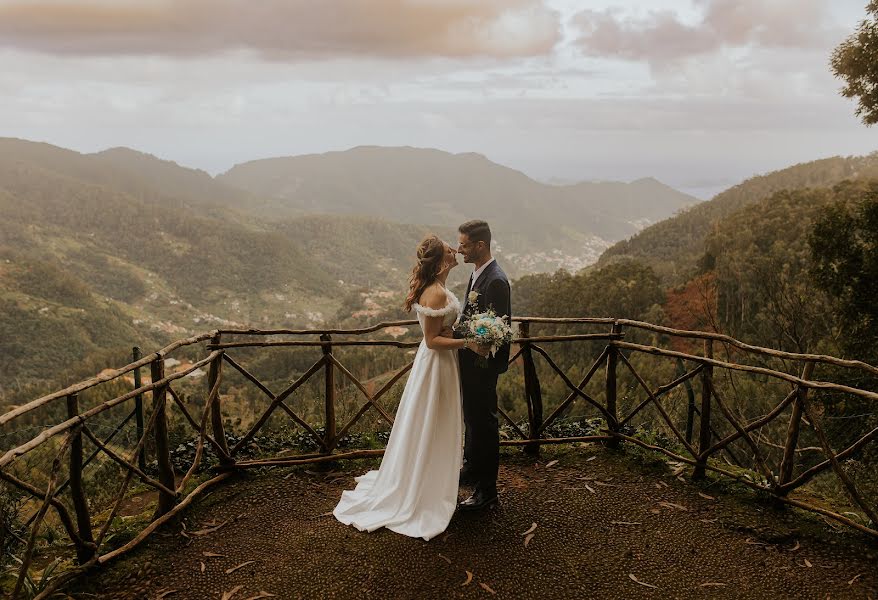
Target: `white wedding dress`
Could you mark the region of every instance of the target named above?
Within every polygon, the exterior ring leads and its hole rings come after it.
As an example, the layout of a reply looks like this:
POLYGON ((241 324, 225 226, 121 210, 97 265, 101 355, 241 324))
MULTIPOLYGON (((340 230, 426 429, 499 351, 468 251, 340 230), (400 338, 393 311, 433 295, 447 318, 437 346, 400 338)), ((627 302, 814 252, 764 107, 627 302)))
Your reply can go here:
MULTIPOLYGON (((459 472, 462 462, 462 416, 458 353, 454 350, 430 350, 423 339, 414 357, 414 363, 404 389, 383 459, 379 468, 356 478, 356 489, 342 492, 341 500, 332 513, 341 522, 369 532, 384 527, 401 534, 428 540, 444 531, 448 525, 456 508, 459 472)), ((433 309, 414 304, 423 331, 425 316, 442 316, 444 325, 449 326, 455 322, 461 310, 460 301, 446 289, 448 300, 444 309, 433 309)))

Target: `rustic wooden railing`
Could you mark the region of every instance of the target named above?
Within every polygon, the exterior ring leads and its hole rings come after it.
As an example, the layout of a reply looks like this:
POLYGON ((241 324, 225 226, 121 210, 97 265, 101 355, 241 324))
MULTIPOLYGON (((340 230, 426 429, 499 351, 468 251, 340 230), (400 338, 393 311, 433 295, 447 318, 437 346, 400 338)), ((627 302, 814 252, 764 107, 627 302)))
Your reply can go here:
MULTIPOLYGON (((78 566, 59 577, 37 597, 43 598, 86 569, 102 565, 127 552, 191 504, 197 496, 242 469, 312 463, 381 455, 382 448, 337 452, 337 445, 371 409, 390 425, 394 418, 380 401, 411 370, 412 362, 397 370, 377 391, 371 392, 337 356, 337 349, 355 346, 414 348, 421 342, 362 338, 390 327, 410 327, 418 321, 399 321, 353 330, 219 330, 180 340, 142 358, 136 350, 133 363, 26 403, 0 416, 0 427, 13 428, 16 420, 65 399, 67 418, 48 427, 28 441, 1 451, 0 480, 35 499, 14 597, 19 595, 31 564, 40 527, 51 509, 74 547, 78 566), (312 347, 320 351, 314 364, 277 394, 231 356, 238 348, 312 347), (225 367, 231 368, 267 397, 267 406, 240 439, 230 447, 224 426, 221 390, 225 367), (242 452, 278 409, 314 440, 317 453, 243 459, 242 452), (108 550, 108 534, 135 477, 159 496, 152 519, 132 540, 108 550), (124 476, 108 509, 96 520, 83 483, 83 470, 99 452, 122 467, 124 476), (194 460, 185 473, 174 473, 168 439, 168 403, 177 408, 197 438, 194 460), (294 409, 293 395, 323 370, 323 434, 294 409), (45 488, 27 481, 15 471, 20 459, 38 448, 50 448, 54 456, 45 488), (193 414, 172 386, 204 366, 208 369, 202 414, 193 414), (81 411, 80 394, 129 374, 134 374, 134 390, 81 411), (348 379, 363 395, 363 404, 339 427, 336 413, 339 378, 348 379), (114 408, 135 405, 132 411, 108 438, 101 439, 92 426, 96 418, 114 408), (200 344, 207 356, 168 376, 164 362, 174 351, 200 344), (132 416, 137 420, 137 442, 126 456, 115 449, 110 440, 132 416), (191 487, 208 443, 220 461, 211 478, 191 487), (155 456, 157 476, 148 475, 145 460, 148 441, 155 456), (139 408, 146 393, 152 398, 147 417, 139 408), (83 436, 96 448, 84 461, 83 436), (150 366, 149 383, 141 383, 140 369, 150 366), (66 482, 57 483, 66 469, 66 482)), ((878 368, 867 363, 821 355, 792 353, 749 345, 721 334, 679 330, 631 320, 598 318, 517 318, 519 330, 510 364, 522 365, 527 414, 526 430, 501 408, 500 414, 514 436, 501 442, 535 454, 544 443, 599 442, 612 447, 625 442, 663 454, 692 468, 692 478, 703 478, 710 471, 772 496, 779 502, 814 512, 878 538, 878 499, 862 493, 841 462, 855 456, 878 437, 878 426, 840 449, 832 448, 823 420, 823 412, 808 392, 814 390, 835 392, 878 406, 878 392, 813 378, 819 365, 858 370, 874 377, 878 368), (735 413, 717 381, 717 371, 753 374, 765 382, 787 382, 790 391, 765 414, 748 420, 735 413), (577 401, 601 417, 604 427, 595 434, 576 437, 546 437, 547 430, 577 401), (577 384, 545 349, 550 344, 585 344, 601 349, 577 384), (791 495, 822 473, 832 473, 849 500, 841 508, 791 495), (650 355, 674 360, 677 368, 673 380, 652 388, 635 368, 634 357, 650 355), (701 340, 704 352, 697 354, 624 340, 626 331, 679 340, 701 340), (658 412, 653 426, 667 432, 674 444, 657 445, 635 434, 630 425, 650 408, 658 412), (544 416, 544 388, 538 373, 556 376, 567 392, 548 416, 544 416), (684 426, 664 404, 672 391, 685 385, 689 397, 684 426), (600 332, 560 335, 530 335, 532 325, 569 328, 578 325, 607 328, 600 332), (764 432, 789 412, 784 443, 775 445, 764 432), (764 366, 764 360, 780 360, 797 367, 796 375, 764 366), (819 441, 818 447, 799 448, 799 440, 805 429, 819 441), (619 382, 633 382, 641 399, 632 403, 633 387, 620 399, 619 382), (605 374, 599 395, 586 389, 602 368, 605 374), (803 466, 795 457, 806 451, 820 455, 803 466), (742 442, 750 459, 743 462, 731 447, 742 442), (691 383, 700 381, 700 402, 695 401, 691 383), (715 357, 714 347, 721 347, 729 357, 724 361, 715 357), (757 357, 754 365, 730 360, 757 357), (776 466, 769 458, 781 450, 776 466), (698 437, 693 439, 697 416, 698 437)))

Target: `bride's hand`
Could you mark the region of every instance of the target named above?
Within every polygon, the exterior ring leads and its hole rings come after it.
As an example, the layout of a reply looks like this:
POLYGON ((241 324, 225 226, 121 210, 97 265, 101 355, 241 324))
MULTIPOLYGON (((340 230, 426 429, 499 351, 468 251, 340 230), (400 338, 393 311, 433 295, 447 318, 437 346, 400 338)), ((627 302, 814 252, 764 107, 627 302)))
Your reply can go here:
POLYGON ((443 337, 452 338, 454 337, 454 332, 452 328, 450 327, 443 327, 443 329, 441 330, 439 335, 443 337))

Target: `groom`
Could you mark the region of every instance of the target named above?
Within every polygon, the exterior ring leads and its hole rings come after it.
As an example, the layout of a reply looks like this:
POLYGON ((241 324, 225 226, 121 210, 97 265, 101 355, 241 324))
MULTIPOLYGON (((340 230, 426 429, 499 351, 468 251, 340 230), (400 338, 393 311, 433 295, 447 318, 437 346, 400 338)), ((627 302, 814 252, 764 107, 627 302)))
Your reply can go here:
MULTIPOLYGON (((465 431, 464 464, 460 477, 461 485, 475 485, 474 493, 459 505, 460 510, 477 510, 493 506, 498 502, 496 485, 499 462, 499 431, 498 404, 496 387, 499 375, 507 371, 510 348, 508 344, 498 350, 495 356, 487 358, 487 366, 477 363, 478 355, 469 349, 459 350, 459 358, 465 431)), ((460 224, 458 253, 463 254, 464 262, 474 264, 475 270, 470 279, 464 299, 466 303, 462 317, 492 309, 499 316, 511 316, 510 285, 505 274, 491 255, 491 233, 488 223, 479 219, 460 224)))

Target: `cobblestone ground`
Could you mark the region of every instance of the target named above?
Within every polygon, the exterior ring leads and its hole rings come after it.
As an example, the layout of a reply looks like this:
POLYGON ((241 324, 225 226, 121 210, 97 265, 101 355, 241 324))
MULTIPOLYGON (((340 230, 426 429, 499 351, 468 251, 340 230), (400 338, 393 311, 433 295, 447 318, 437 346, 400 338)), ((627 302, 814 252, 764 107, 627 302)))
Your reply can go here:
POLYGON ((878 546, 865 536, 834 528, 820 518, 793 510, 777 510, 740 491, 717 484, 696 485, 664 468, 638 466, 626 455, 594 447, 546 450, 539 460, 511 451, 503 457, 500 476, 501 508, 481 514, 456 514, 445 534, 428 542, 404 537, 385 530, 363 534, 326 516, 356 475, 376 464, 360 461, 343 464, 331 472, 301 469, 251 473, 203 497, 178 524, 165 528, 130 555, 78 584, 69 594, 74 598, 124 599, 143 598, 242 600, 274 596, 281 598, 779 598, 878 598, 878 546))

